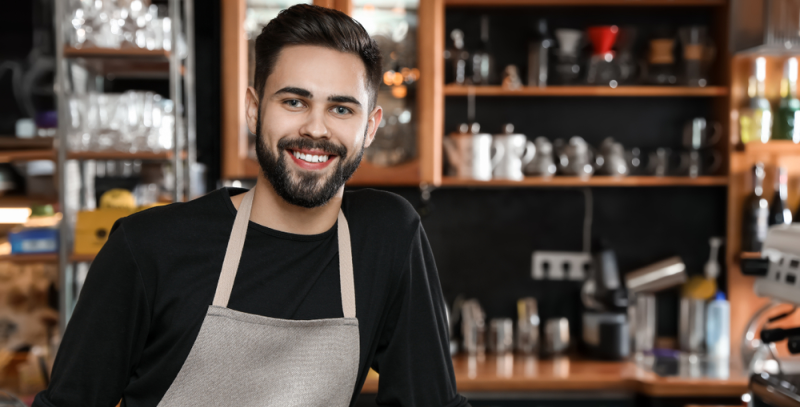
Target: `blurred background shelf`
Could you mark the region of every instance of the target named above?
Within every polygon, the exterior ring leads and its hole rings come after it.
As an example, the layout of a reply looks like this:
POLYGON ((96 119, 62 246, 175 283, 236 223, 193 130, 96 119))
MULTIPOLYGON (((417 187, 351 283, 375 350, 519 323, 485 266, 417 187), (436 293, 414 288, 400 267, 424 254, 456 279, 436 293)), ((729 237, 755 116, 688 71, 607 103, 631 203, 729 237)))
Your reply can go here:
MULTIPOLYGON (((78 49, 70 47, 64 47, 64 57, 77 60, 88 69, 97 74, 104 76, 135 78, 168 78, 169 72, 169 66, 170 52, 165 50, 129 49, 85 48, 78 49)), ((181 66, 181 73, 184 74, 185 67, 181 66)))
POLYGON ((726 4, 727 0, 445 0, 445 6, 470 6, 483 7, 506 6, 722 6, 726 4))
POLYGON ((585 180, 578 177, 556 176, 549 179, 538 177, 527 177, 521 181, 501 180, 481 181, 448 177, 443 177, 442 186, 496 187, 647 187, 670 186, 726 186, 728 182, 727 176, 706 176, 694 178, 682 177, 631 176, 627 177, 595 176, 585 180))
POLYGON ((800 143, 796 143, 790 140, 772 140, 766 143, 752 142, 744 144, 743 150, 747 154, 767 154, 771 155, 778 154, 796 154, 800 155, 800 143))
MULTIPOLYGON (((165 160, 172 159, 173 155, 172 151, 157 152, 141 152, 131 153, 111 151, 105 152, 72 152, 67 154, 69 159, 88 160, 165 160)), ((56 151, 51 149, 46 150, 26 150, 4 151, 0 152, 0 163, 35 160, 56 160, 56 151)), ((185 151, 183 155, 185 158, 185 151)))
POLYGON ((57 204, 57 198, 39 197, 35 197, 20 195, 0 195, 0 208, 5 207, 29 207, 34 205, 57 204))
POLYGON ((549 86, 544 88, 532 87, 523 87, 517 90, 512 90, 497 86, 477 86, 471 87, 455 85, 445 85, 444 90, 444 96, 467 96, 471 91, 477 96, 594 96, 641 97, 720 97, 728 95, 728 88, 720 86, 700 87, 658 86, 621 86, 614 88, 603 86, 549 86))
POLYGON ((0 255, 0 262, 5 262, 3 261, 23 264, 24 263, 56 263, 58 260, 58 255, 55 253, 46 253, 42 254, 22 254, 0 255))
POLYGON ((395 166, 387 167, 380 166, 363 160, 358 169, 347 184, 349 186, 371 186, 380 185, 403 186, 418 186, 420 183, 420 165, 419 160, 416 160, 395 166))

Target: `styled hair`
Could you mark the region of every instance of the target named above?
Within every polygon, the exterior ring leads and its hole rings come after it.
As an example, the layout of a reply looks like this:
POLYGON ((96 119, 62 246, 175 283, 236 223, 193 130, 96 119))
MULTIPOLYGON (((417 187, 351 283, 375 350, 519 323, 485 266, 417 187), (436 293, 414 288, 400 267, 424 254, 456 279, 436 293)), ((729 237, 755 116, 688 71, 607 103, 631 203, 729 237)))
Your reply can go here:
POLYGON ((254 86, 261 100, 268 76, 273 72, 275 64, 283 47, 295 45, 308 45, 325 47, 342 52, 357 55, 365 65, 367 89, 370 93, 370 110, 374 109, 382 75, 382 60, 379 48, 360 23, 340 11, 313 5, 299 4, 283 10, 263 28, 255 42, 255 63, 254 86))

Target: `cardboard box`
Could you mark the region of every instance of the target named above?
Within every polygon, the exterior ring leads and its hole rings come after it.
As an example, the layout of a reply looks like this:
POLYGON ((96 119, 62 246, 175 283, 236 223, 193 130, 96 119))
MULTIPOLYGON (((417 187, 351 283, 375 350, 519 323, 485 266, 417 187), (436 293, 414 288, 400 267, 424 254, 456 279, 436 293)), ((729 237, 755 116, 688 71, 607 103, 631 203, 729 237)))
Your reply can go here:
POLYGON ((114 208, 108 208, 91 211, 78 211, 75 232, 75 239, 73 253, 80 255, 96 255, 100 250, 107 240, 113 225, 119 219, 135 212, 135 210, 114 208))

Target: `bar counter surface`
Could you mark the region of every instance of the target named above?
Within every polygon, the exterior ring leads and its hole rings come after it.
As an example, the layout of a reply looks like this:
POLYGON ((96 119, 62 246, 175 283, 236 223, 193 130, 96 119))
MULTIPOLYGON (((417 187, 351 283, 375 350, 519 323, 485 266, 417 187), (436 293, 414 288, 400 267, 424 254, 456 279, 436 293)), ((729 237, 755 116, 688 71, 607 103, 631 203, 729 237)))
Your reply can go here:
MULTIPOLYGON (((660 376, 647 366, 646 362, 640 363, 632 361, 611 362, 574 359, 566 357, 547 359, 516 355, 497 356, 493 355, 477 356, 455 355, 453 359, 454 371, 459 392, 540 391, 623 391, 655 397, 738 397, 748 391, 748 379, 744 371, 734 363, 729 366, 727 378, 714 378, 703 376, 696 367, 686 359, 680 369, 681 375, 665 377, 660 376)), ((378 393, 378 375, 370 372, 362 389, 362 393, 378 393)))

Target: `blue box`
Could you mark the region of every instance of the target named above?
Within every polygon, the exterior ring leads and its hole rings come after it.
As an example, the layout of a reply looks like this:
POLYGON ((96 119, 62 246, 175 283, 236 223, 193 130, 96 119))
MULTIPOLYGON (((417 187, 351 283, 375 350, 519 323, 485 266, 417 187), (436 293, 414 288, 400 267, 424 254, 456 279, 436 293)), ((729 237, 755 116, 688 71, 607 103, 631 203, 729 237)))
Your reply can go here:
POLYGON ((53 253, 58 252, 59 234, 59 230, 52 228, 33 228, 9 233, 8 237, 11 245, 11 254, 53 253))

